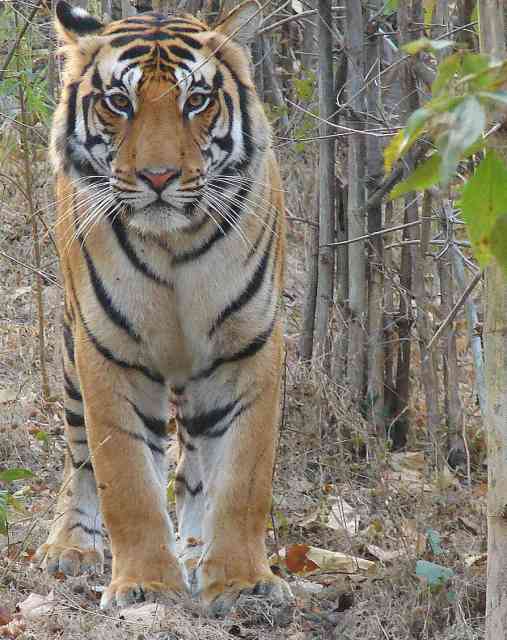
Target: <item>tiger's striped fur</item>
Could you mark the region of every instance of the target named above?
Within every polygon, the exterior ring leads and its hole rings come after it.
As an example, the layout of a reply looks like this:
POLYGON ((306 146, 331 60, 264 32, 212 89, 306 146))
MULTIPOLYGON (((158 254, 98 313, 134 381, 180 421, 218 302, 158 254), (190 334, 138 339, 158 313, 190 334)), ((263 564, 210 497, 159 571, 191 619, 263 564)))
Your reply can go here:
POLYGON ((102 597, 102 606, 121 605, 153 593, 189 589, 217 612, 226 609, 245 588, 280 600, 291 596, 286 584, 272 574, 266 558, 265 525, 269 509, 279 406, 279 392, 283 345, 280 311, 284 256, 284 210, 278 170, 270 144, 270 128, 254 90, 241 38, 258 25, 259 4, 249 0, 213 29, 190 16, 139 15, 104 26, 91 16, 62 2, 57 5, 58 27, 66 58, 63 93, 54 119, 51 154, 57 178, 58 213, 57 236, 65 287, 64 348, 65 428, 68 446, 64 482, 49 540, 37 552, 50 570, 73 575, 103 562, 102 518, 107 529, 113 554, 112 582, 102 597), (179 552, 165 503, 167 424, 171 400, 177 407, 177 428, 180 451, 175 482, 180 546, 179 552))

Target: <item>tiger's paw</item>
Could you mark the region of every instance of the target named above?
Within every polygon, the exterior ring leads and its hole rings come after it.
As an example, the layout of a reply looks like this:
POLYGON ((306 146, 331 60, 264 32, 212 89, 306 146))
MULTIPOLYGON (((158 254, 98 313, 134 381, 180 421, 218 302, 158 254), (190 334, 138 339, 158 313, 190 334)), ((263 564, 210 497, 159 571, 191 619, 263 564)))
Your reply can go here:
POLYGON ((120 578, 112 581, 102 595, 100 605, 101 609, 106 609, 114 607, 124 607, 141 602, 167 601, 176 602, 179 598, 183 590, 182 584, 178 582, 171 584, 155 581, 138 581, 127 578, 123 579, 120 578))
POLYGON ((54 543, 45 543, 39 547, 32 560, 32 564, 44 567, 48 573, 54 575, 60 573, 73 577, 88 573, 103 573, 104 558, 102 549, 92 548, 83 548, 69 545, 54 543))
POLYGON ((208 614, 213 617, 223 617, 234 607, 241 602, 242 608, 251 609, 253 604, 256 609, 259 605, 263 608, 269 607, 274 608, 291 607, 294 603, 294 597, 288 584, 283 580, 274 575, 262 577, 256 584, 251 584, 238 582, 227 585, 217 594, 218 589, 212 587, 206 590, 201 594, 201 598, 206 607, 208 614), (249 596, 248 600, 242 597, 249 596))

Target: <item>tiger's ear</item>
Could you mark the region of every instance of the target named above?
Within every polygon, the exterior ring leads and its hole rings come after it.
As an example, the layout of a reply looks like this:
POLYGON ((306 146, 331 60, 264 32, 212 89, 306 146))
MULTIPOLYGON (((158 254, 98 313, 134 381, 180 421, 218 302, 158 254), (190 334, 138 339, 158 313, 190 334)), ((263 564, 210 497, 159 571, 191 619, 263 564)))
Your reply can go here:
POLYGON ((61 39, 67 44, 76 44, 80 37, 98 34, 103 30, 104 26, 101 22, 92 16, 86 11, 79 7, 73 7, 63 0, 60 0, 56 6, 56 19, 55 23, 56 29, 61 39))
POLYGON ((230 37, 241 45, 247 45, 252 41, 260 28, 262 21, 261 6, 257 0, 247 0, 231 11, 222 19, 220 19, 214 30, 225 35, 230 37))

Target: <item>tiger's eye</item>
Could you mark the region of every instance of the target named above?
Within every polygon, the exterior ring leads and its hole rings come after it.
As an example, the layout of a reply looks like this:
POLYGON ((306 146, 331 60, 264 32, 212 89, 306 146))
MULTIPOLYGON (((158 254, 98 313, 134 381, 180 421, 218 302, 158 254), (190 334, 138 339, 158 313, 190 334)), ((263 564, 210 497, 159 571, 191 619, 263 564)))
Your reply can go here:
POLYGON ((130 100, 125 96, 121 94, 114 94, 107 97, 107 99, 111 106, 119 110, 127 110, 130 106, 130 100))
POLYGON ((189 96, 187 100, 187 104, 192 108, 198 108, 203 106, 208 99, 208 95, 201 93, 194 93, 189 96))

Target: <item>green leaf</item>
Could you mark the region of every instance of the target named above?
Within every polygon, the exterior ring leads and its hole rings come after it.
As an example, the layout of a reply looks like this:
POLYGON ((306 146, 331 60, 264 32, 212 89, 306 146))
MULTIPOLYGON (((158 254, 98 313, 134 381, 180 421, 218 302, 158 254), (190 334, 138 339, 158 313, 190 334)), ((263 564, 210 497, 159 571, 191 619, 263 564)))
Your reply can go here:
POLYGON ((507 167, 494 151, 489 151, 472 176, 465 185, 462 192, 462 196, 458 205, 461 209, 463 218, 467 224, 468 233, 477 259, 481 266, 485 266, 490 260, 493 255, 498 255, 500 261, 504 260, 505 242, 505 217, 507 213, 507 167))
POLYGON ((0 481, 6 482, 10 482, 21 479, 32 477, 35 475, 28 469, 22 468, 13 468, 0 472, 0 481))
POLYGON ((418 560, 416 564, 416 575, 420 577, 425 578, 430 586, 437 586, 445 584, 448 580, 454 576, 453 570, 438 564, 423 560, 418 560))
POLYGON ((170 479, 169 479, 167 487, 167 491, 166 495, 168 504, 173 505, 174 505, 176 501, 175 492, 175 477, 174 473, 170 479))
POLYGON ((460 53, 456 53, 447 57, 438 65, 436 77, 432 85, 432 94, 436 97, 443 91, 448 91, 450 80, 461 70, 462 54, 460 53))
POLYGON ((436 141, 442 156, 442 162, 440 171, 442 184, 447 184, 453 175, 464 151, 476 141, 482 134, 486 125, 486 116, 483 108, 479 101, 473 96, 467 96, 451 113, 452 117, 449 130, 442 133, 436 141))
POLYGON ((411 55, 415 55, 425 50, 438 51, 456 45, 456 44, 453 40, 445 39, 431 40, 427 38, 422 38, 405 44, 402 48, 402 50, 411 55))
POLYGON ((5 490, 0 490, 0 534, 7 534, 8 530, 7 507, 8 492, 5 490))
POLYGON ((7 502, 8 506, 21 513, 26 513, 26 510, 24 506, 14 495, 10 494, 7 497, 7 502))
POLYGON ((441 158, 440 154, 436 153, 416 167, 413 173, 406 179, 395 186, 389 194, 389 200, 393 200, 403 195, 412 191, 427 189, 438 182, 441 162, 441 158))
POLYGON ((393 165, 397 161, 401 154, 401 149, 405 136, 404 130, 400 130, 393 137, 388 145, 384 151, 384 169, 386 174, 391 173, 393 165))
POLYGON ((399 4, 399 0, 387 0, 387 1, 384 6, 383 13, 385 15, 389 15, 397 11, 399 4))
POLYGON ((49 434, 46 432, 42 430, 36 432, 35 437, 35 438, 41 442, 46 445, 49 443, 49 434))
POLYGON ((426 29, 429 29, 431 24, 434 10, 437 0, 423 0, 424 14, 424 25, 426 29))
POLYGON ((507 278, 507 212, 497 218, 491 232, 491 251, 503 268, 507 278))
POLYGON ((444 552, 441 546, 441 538, 439 532, 433 529, 429 529, 426 531, 427 541, 433 554, 436 555, 442 555, 444 552))

